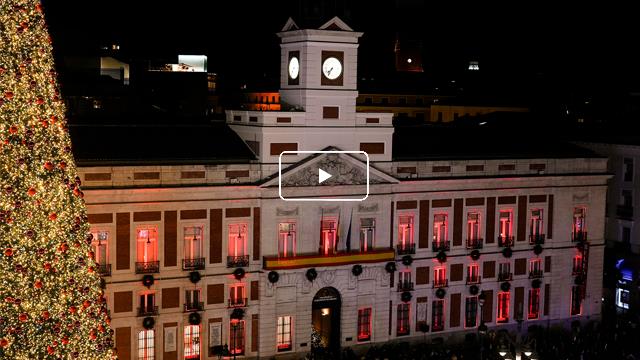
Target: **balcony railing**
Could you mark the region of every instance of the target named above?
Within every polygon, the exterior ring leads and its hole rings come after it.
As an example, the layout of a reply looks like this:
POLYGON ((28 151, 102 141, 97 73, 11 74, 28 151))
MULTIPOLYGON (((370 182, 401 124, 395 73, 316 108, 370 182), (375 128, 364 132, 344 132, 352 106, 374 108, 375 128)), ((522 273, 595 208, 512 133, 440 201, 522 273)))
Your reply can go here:
POLYGON ((413 291, 414 289, 414 283, 410 281, 399 281, 398 284, 397 288, 398 292, 409 291, 413 291))
POLYGON ((135 267, 136 274, 142 274, 155 273, 159 272, 159 261, 153 261, 149 262, 136 262, 135 267))
POLYGON ((621 205, 617 205, 616 212, 617 217, 625 219, 629 219, 633 218, 634 209, 633 206, 621 205))
POLYGON ((444 330, 444 319, 440 319, 440 321, 435 321, 432 326, 432 331, 440 331, 444 330))
POLYGON ((512 279, 512 273, 510 272, 506 272, 502 273, 499 273, 498 276, 498 281, 511 281, 512 279))
POLYGON ((97 271, 99 275, 104 276, 111 276, 111 264, 97 264, 97 271))
POLYGON ((543 270, 539 269, 538 270, 534 270, 529 272, 529 278, 533 279, 538 278, 542 278, 543 276, 543 270))
POLYGON ((514 245, 514 237, 512 236, 498 236, 498 246, 501 247, 513 247, 514 245))
POLYGON ((479 284, 481 281, 481 276, 480 277, 479 275, 470 277, 468 276, 466 280, 466 284, 479 284))
POLYGON ((545 234, 532 234, 529 236, 529 240, 530 244, 535 245, 539 244, 541 245, 545 243, 545 234))
POLYGON ((467 239, 466 245, 467 249, 482 249, 483 247, 483 239, 481 238, 478 238, 474 239, 467 239))
POLYGON ((584 266, 582 265, 578 266, 574 266, 572 269, 572 276, 576 276, 581 275, 584 273, 584 266))
POLYGON ((290 258, 280 258, 277 256, 263 257, 263 268, 266 270, 291 269, 315 267, 336 266, 352 264, 375 263, 393 261, 395 258, 395 251, 392 247, 385 249, 376 249, 365 252, 339 252, 335 254, 328 255, 320 254, 298 255, 290 258))
POLYGON ((227 267, 245 267, 249 265, 249 255, 244 255, 242 256, 228 256, 227 259, 227 267))
POLYGON ((246 307, 248 303, 248 299, 246 298, 229 298, 228 301, 228 307, 231 308, 239 308, 246 307))
POLYGON ((158 306, 146 306, 142 307, 139 307, 137 313, 139 317, 150 316, 154 316, 158 315, 158 306))
POLYGON ((587 232, 583 231, 572 232, 572 242, 586 242, 587 240, 587 232))
POLYGON ((204 270, 205 266, 205 258, 191 258, 187 259, 183 259, 182 262, 182 266, 183 270, 204 270))
POLYGON ((450 249, 450 242, 447 240, 442 240, 440 241, 432 241, 432 248, 434 252, 445 251, 449 251, 450 249))
POLYGON ((396 247, 397 253, 398 255, 402 255, 415 254, 415 243, 411 243, 407 244, 398 244, 396 247))
POLYGON ((448 279, 442 279, 438 280, 434 280, 433 283, 433 287, 436 288, 443 288, 448 286, 448 279))
POLYGON ((184 312, 192 312, 203 311, 204 307, 204 303, 202 302, 192 302, 190 303, 185 303, 184 306, 184 312))

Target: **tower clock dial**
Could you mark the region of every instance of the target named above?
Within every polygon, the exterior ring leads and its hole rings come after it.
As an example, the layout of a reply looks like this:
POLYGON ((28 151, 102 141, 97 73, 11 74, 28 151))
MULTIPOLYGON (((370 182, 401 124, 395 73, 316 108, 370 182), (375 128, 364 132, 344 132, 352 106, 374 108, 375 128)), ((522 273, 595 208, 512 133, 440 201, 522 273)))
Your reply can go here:
POLYGON ((299 66, 300 66, 298 58, 294 56, 290 58, 288 68, 289 77, 292 79, 297 79, 299 75, 299 66))
POLYGON ((322 72, 324 76, 328 79, 333 80, 337 79, 342 73, 342 63, 336 57, 330 57, 325 59, 322 65, 322 72))

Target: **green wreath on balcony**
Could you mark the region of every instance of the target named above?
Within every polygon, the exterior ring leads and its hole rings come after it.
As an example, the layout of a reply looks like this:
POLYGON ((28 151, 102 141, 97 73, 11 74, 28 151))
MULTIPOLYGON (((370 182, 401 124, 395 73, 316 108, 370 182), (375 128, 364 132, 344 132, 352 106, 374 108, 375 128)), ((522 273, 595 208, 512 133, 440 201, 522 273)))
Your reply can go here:
POLYGON ((142 283, 145 287, 149 288, 153 285, 155 280, 154 279, 153 275, 147 274, 148 275, 144 275, 142 279, 142 283))
POLYGON ((189 315, 188 320, 190 325, 199 325, 201 322, 201 316, 199 313, 195 312, 194 312, 189 315))
POLYGON ((357 264, 352 267, 352 274, 357 277, 358 276, 362 274, 363 270, 362 266, 358 264, 357 264))
POLYGON ((574 282, 575 285, 581 285, 583 284, 585 279, 584 278, 582 275, 579 275, 575 277, 574 282))
POLYGON ((440 288, 436 290, 435 294, 437 298, 442 299, 445 297, 446 293, 445 289, 441 288, 440 288))
POLYGON ((447 258, 446 252, 444 251, 440 251, 437 255, 436 257, 439 262, 442 263, 446 262, 447 258))
POLYGON ((470 253, 470 257, 475 261, 479 259, 481 254, 479 250, 475 249, 470 253))
POLYGON ((536 289, 540 288, 541 284, 541 280, 539 279, 535 279, 533 280, 532 280, 531 284, 532 288, 536 289))
POLYGON ((406 255, 402 257, 402 261, 403 265, 408 266, 410 266, 412 264, 413 260, 411 256, 410 255, 406 255))
POLYGON ((507 281, 501 283, 500 288, 502 291, 507 292, 510 290, 510 283, 507 281))
POLYGON ((317 272, 314 267, 310 269, 308 269, 306 273, 306 277, 309 281, 313 282, 317 277, 317 272))
POLYGON ((512 255, 512 249, 508 247, 507 247, 503 249, 502 253, 505 258, 510 258, 512 255))
POLYGON ((419 323, 418 328, 419 331, 425 333, 429 332, 429 325, 425 322, 424 321, 419 323))
POLYGON ((238 280, 242 279, 245 275, 245 270, 242 268, 238 268, 234 270, 233 275, 237 280, 238 280))
POLYGON ((472 285, 469 287, 469 291, 471 295, 477 295, 479 291, 479 289, 477 285, 472 285))
POLYGON ((244 318, 244 310, 240 308, 235 308, 232 312, 230 316, 231 319, 240 320, 244 318))
POLYGON ((543 248, 540 244, 536 244, 533 249, 534 254, 539 255, 543 252, 543 248))
POLYGON ((201 280, 201 274, 197 271, 193 271, 189 273, 189 280, 194 284, 195 284, 201 280))
POLYGON ((268 274, 268 279, 271 284, 275 283, 279 280, 279 276, 278 272, 274 271, 270 271, 268 274))
POLYGON ((407 291, 406 291, 401 294, 401 299, 403 302, 407 302, 411 301, 412 296, 411 292, 407 291))
POLYGON ((389 262, 385 265, 385 269, 388 273, 392 273, 396 271, 396 266, 395 262, 389 262))
POLYGON ((142 324, 145 329, 149 330, 154 328, 155 324, 155 319, 152 317, 145 317, 143 320, 142 324))

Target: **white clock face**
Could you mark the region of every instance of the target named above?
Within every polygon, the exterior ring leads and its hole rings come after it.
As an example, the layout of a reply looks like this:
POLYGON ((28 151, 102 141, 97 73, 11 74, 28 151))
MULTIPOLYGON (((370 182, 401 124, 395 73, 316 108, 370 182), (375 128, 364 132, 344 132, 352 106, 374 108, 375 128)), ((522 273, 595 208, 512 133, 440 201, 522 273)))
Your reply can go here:
POLYGON ((298 77, 299 73, 299 61, 297 57, 292 57, 289 62, 288 69, 289 75, 291 79, 295 79, 298 77))
POLYGON ((341 75, 342 71, 342 64, 337 58, 333 57, 328 57, 323 63, 322 67, 322 71, 325 77, 331 80, 333 80, 337 78, 341 75))

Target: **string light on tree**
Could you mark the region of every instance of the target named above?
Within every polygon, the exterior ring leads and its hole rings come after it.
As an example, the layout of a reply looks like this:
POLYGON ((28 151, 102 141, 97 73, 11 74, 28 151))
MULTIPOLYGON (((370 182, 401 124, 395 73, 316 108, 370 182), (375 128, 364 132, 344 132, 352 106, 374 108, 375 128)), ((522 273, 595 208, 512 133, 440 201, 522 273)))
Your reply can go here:
POLYGON ((0 304, 0 359, 114 359, 112 332, 102 289, 90 248, 92 237, 89 232, 83 194, 71 150, 71 144, 64 116, 65 110, 58 91, 50 38, 46 26, 42 7, 39 0, 2 0, 0 4, 0 304))

